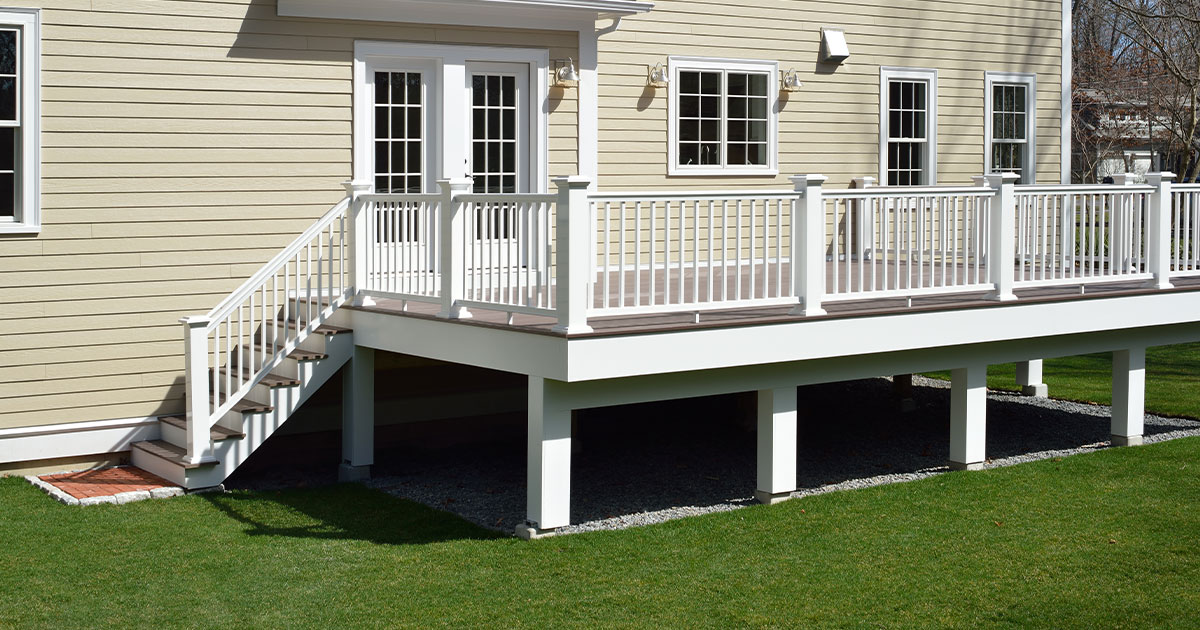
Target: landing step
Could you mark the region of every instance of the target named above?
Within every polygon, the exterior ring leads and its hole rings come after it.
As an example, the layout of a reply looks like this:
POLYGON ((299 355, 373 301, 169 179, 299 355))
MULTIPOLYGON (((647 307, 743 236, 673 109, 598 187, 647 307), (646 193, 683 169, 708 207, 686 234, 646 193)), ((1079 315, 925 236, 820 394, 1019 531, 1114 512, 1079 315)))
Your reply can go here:
MULTIPOLYGON (((273 373, 268 373, 258 382, 261 384, 271 388, 294 386, 300 385, 300 380, 296 378, 278 375, 273 373)), ((253 373, 248 370, 237 370, 235 365, 235 370, 234 374, 240 373, 243 381, 249 380, 253 373)), ((219 371, 223 374, 228 371, 228 367, 224 367, 219 371)))
MULTIPOLYGON (((210 437, 212 441, 220 441, 228 439, 240 439, 245 437, 245 433, 238 431, 219 425, 213 425, 210 430, 210 437)), ((187 424, 186 419, 174 416, 158 418, 162 422, 186 431, 187 424)))
MULTIPOLYGON (((338 327, 325 324, 316 328, 316 332, 320 334, 333 335, 349 333, 353 332, 352 329, 338 327)), ((297 320, 281 320, 288 328, 295 329, 297 328, 297 320)))
MULTIPOLYGON (((287 358, 298 361, 311 361, 329 358, 327 354, 303 349, 304 348, 297 348, 287 355, 287 358)), ((254 344, 253 350, 256 357, 261 357, 264 350, 264 345, 254 344)), ((267 351, 273 354, 279 350, 282 346, 267 346, 267 351)), ((251 345, 243 345, 244 357, 249 358, 248 353, 251 345)), ((232 357, 235 366, 237 363, 237 354, 232 357)))
POLYGON ((216 460, 199 463, 190 463, 186 461, 186 449, 174 445, 163 440, 134 442, 131 447, 162 459, 185 469, 194 469, 215 464, 216 460))

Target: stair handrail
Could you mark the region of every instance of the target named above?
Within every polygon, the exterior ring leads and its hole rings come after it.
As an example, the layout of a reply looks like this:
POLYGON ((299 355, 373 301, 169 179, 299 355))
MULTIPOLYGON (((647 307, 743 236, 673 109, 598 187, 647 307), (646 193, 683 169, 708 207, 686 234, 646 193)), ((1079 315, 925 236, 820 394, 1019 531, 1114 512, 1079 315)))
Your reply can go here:
POLYGON ((197 464, 212 460, 210 434, 212 425, 238 403, 338 308, 352 297, 355 291, 352 272, 353 242, 348 216, 353 198, 347 196, 323 215, 205 315, 182 317, 185 330, 185 374, 187 445, 186 462, 197 464), (314 243, 316 247, 315 275, 312 255, 314 243), (261 296, 256 306, 254 298, 261 296), (313 292, 314 277, 317 291, 313 292))

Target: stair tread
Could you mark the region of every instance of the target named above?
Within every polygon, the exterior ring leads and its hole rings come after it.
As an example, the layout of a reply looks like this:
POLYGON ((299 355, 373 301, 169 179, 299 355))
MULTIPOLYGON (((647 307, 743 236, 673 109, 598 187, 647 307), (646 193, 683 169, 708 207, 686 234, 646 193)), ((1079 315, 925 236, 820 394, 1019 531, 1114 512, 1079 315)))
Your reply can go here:
MULTIPOLYGON (((322 324, 316 328, 316 332, 323 334, 333 335, 353 332, 352 329, 339 327, 326 324, 322 324)), ((287 319, 289 320, 281 320, 288 328, 297 328, 297 320, 287 319)))
POLYGON ((246 412, 261 413, 273 411, 274 407, 268 403, 264 403, 246 398, 243 399, 234 404, 231 410, 237 412, 246 412))
MULTIPOLYGON (((320 352, 312 351, 301 348, 296 348, 286 356, 290 359, 301 361, 305 361, 318 360, 328 358, 327 354, 320 352)), ((267 346, 257 343, 253 345, 256 355, 262 352, 264 347, 269 349, 272 353, 276 352, 282 346, 267 346)), ((251 347, 248 343, 242 347, 247 348, 251 347)), ((236 361, 236 354, 234 357, 236 361)))
MULTIPOLYGON (((273 387, 295 386, 300 384, 300 380, 297 378, 268 373, 258 382, 269 387, 273 387)), ((233 369, 241 374, 245 378, 247 379, 254 374, 247 369, 238 370, 235 365, 233 369)), ((220 371, 223 373, 229 371, 229 367, 222 367, 220 371)))
MULTIPOLYGON (((213 441, 220 441, 228 439, 237 439, 244 438, 245 434, 240 431, 236 431, 220 425, 212 425, 210 432, 210 439, 213 441)), ((169 424, 183 430, 186 430, 186 419, 178 416, 159 417, 160 422, 169 424)))
POLYGON ((197 464, 186 462, 186 449, 177 446, 163 440, 133 442, 132 447, 165 460, 186 469, 194 469, 214 464, 216 461, 197 464))

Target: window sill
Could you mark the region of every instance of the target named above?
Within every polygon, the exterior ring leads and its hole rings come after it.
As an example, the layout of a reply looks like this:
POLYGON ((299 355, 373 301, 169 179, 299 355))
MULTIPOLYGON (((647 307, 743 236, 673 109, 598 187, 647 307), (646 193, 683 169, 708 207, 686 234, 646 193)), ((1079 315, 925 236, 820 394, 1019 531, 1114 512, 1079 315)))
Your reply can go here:
POLYGON ((41 228, 40 224, 35 224, 7 221, 0 221, 0 235, 14 234, 21 235, 35 235, 40 234, 41 228))
POLYGON ((681 176, 685 177, 694 176, 751 177, 774 177, 779 175, 778 169, 774 168, 755 168, 751 169, 747 168, 743 169, 735 168, 668 168, 668 176, 681 176))

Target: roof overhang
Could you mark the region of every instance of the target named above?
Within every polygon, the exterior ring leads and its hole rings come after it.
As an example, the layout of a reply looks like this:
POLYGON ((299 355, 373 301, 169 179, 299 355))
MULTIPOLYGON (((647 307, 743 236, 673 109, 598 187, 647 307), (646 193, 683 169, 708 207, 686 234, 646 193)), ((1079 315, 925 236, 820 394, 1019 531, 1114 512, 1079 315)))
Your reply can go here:
POLYGON ((277 11, 280 16, 476 26, 493 26, 515 28, 576 29, 600 19, 621 17, 650 11, 655 4, 634 0, 336 0, 278 0, 277 11))

